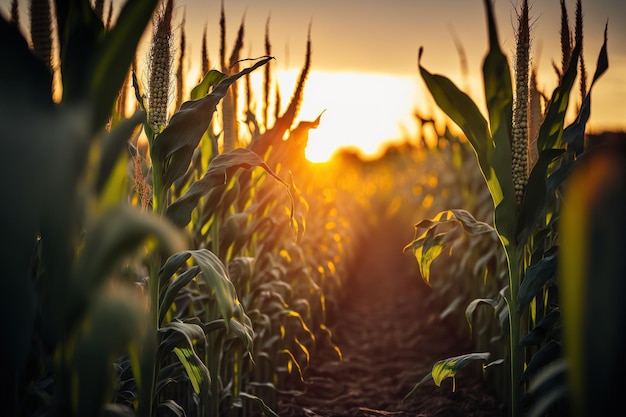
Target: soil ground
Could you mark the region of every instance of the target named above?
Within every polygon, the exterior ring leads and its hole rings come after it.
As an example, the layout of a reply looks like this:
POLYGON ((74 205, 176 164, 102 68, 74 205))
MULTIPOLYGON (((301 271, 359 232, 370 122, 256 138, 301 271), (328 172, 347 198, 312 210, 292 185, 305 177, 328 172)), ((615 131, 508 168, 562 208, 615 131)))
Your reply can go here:
POLYGON ((295 397, 286 397, 280 402, 279 415, 284 417, 293 416, 378 416, 421 417, 440 416, 493 417, 506 415, 506 411, 491 394, 480 373, 470 367, 461 369, 456 378, 455 391, 450 377, 438 388, 429 380, 404 402, 401 401, 419 380, 429 372, 436 361, 473 351, 471 341, 455 334, 438 318, 441 310, 433 307, 427 300, 429 289, 418 275, 415 261, 411 254, 402 252, 402 248, 412 238, 410 231, 384 227, 377 233, 372 233, 370 242, 360 249, 353 273, 348 282, 345 297, 332 324, 333 339, 343 353, 343 361, 329 349, 317 350, 306 373, 303 394, 295 397))

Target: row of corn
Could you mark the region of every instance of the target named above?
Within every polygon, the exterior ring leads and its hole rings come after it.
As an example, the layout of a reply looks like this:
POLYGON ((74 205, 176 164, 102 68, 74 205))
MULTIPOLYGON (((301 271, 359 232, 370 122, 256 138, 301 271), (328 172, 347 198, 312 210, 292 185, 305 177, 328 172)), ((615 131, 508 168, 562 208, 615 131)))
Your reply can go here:
MULTIPOLYGON (((437 386, 471 362, 480 361, 486 374, 511 416, 595 415, 609 409, 620 397, 611 387, 619 382, 620 354, 607 352, 611 359, 603 359, 600 346, 608 344, 623 346, 623 339, 612 336, 608 329, 624 328, 617 317, 620 309, 610 288, 618 292, 622 259, 601 242, 608 241, 620 246, 618 234, 599 220, 601 207, 609 214, 615 212, 606 199, 613 195, 615 207, 623 206, 624 188, 620 181, 620 157, 606 163, 616 170, 602 174, 595 186, 611 188, 611 193, 585 193, 592 183, 590 165, 599 166, 612 152, 623 156, 623 145, 606 150, 585 140, 585 129, 590 113, 590 92, 596 81, 608 68, 606 33, 594 76, 589 87, 582 51, 582 2, 577 1, 575 30, 570 30, 565 2, 561 1, 561 43, 563 54, 561 68, 557 68, 558 85, 550 97, 538 93, 535 70, 530 64, 530 24, 528 1, 520 3, 513 78, 506 55, 501 52, 491 1, 485 1, 490 49, 483 62, 484 84, 488 118, 484 117, 472 100, 446 77, 428 72, 420 63, 420 75, 439 107, 464 133, 463 146, 472 150, 473 155, 464 154, 461 159, 473 163, 477 160, 483 189, 479 194, 472 191, 461 201, 416 224, 414 240, 406 247, 416 256, 422 276, 445 302, 442 315, 451 315, 470 329, 476 348, 475 352, 439 361, 415 387, 433 379, 437 386), (574 120, 566 126, 570 102, 575 100, 570 94, 577 78, 581 85, 574 120), (436 262, 441 254, 449 254, 455 261, 444 264, 436 262), (600 324, 608 331, 596 331, 600 324), (436 286, 435 279, 445 281, 436 286)), ((474 181, 463 185, 468 191, 479 185, 474 181)), ((617 229, 624 222, 613 216, 617 229)), ((467 162, 458 168, 465 170, 467 162)))
MULTIPOLYGON (((10 323, 1 354, 7 362, 6 415, 153 415, 199 416, 275 414, 281 395, 296 395, 311 356, 319 349, 331 349, 341 356, 327 324, 336 311, 342 281, 351 260, 352 235, 349 208, 338 205, 337 196, 321 191, 303 157, 309 131, 321 120, 295 123, 311 58, 310 39, 305 64, 289 105, 271 114, 271 46, 266 33, 266 55, 244 67, 240 55, 244 39, 243 22, 229 61, 222 47, 220 70, 208 70, 189 94, 182 89, 185 37, 180 35, 178 75, 174 76, 173 0, 128 1, 115 16, 105 16, 103 1, 55 1, 53 14, 47 1, 32 1, 31 12, 46 12, 32 35, 44 33, 52 45, 58 39, 58 58, 34 39, 29 42, 21 32, 16 1, 10 19, 0 18, 3 55, 12 63, 2 68, 2 175, 9 183, 2 215, 3 247, 2 307, 10 323), (153 27, 147 83, 137 77, 136 48, 152 19, 153 27), (255 112, 249 78, 251 71, 266 70, 264 108, 255 112), (247 124, 237 123, 240 114, 247 114, 247 124), (172 106, 174 79, 179 88, 172 106), (53 16, 57 35, 51 37, 53 16)), ((221 39, 225 39, 224 12, 222 8, 221 39)))

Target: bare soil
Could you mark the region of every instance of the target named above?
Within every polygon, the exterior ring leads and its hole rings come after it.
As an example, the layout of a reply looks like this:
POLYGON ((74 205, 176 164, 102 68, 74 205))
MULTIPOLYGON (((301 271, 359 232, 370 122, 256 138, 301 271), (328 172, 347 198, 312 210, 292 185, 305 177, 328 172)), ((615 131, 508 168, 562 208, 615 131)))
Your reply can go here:
POLYGON ((479 371, 471 367, 461 369, 454 382, 450 377, 438 388, 429 380, 406 400, 402 401, 418 381, 429 372, 436 361, 473 351, 471 341, 451 330, 439 317, 442 309, 433 306, 427 299, 430 290, 419 277, 414 259, 410 253, 403 253, 402 248, 412 238, 410 229, 394 229, 392 224, 372 233, 368 244, 359 250, 353 273, 345 288, 346 295, 332 322, 333 339, 343 353, 343 361, 329 348, 317 350, 306 372, 302 395, 281 398, 278 412, 282 417, 295 416, 386 416, 493 417, 506 415, 506 411, 491 394, 479 371))

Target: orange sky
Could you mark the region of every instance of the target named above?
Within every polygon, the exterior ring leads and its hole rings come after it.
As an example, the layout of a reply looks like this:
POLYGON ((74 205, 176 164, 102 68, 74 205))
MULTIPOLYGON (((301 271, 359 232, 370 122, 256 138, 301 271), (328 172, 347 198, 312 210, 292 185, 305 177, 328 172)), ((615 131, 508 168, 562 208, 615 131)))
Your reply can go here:
MULTIPOLYGON (((387 125, 386 137, 379 140, 399 138, 403 132, 413 132, 412 113, 415 108, 426 114, 433 109, 432 101, 425 92, 417 71, 417 52, 420 46, 424 47, 423 65, 430 71, 445 74, 463 88, 467 86, 478 104, 482 106, 482 60, 487 50, 487 38, 483 2, 479 0, 316 0, 225 0, 226 19, 228 24, 227 43, 231 47, 240 21, 245 15, 246 29, 246 50, 253 56, 262 55, 265 24, 270 17, 270 35, 277 68, 298 70, 303 63, 308 24, 312 23, 313 57, 312 72, 305 95, 302 118, 313 118, 326 108, 320 128, 335 133, 353 131, 353 138, 320 136, 331 145, 339 140, 367 148, 366 153, 374 153, 375 145, 365 143, 376 140, 374 135, 385 135, 381 130, 373 131, 373 108, 385 111, 396 105, 398 114, 395 119, 387 114, 374 126, 387 125), (381 81, 372 85, 368 83, 373 78, 357 77, 359 73, 402 76, 406 86, 381 81), (462 76, 459 55, 455 47, 455 37, 460 41, 466 53, 470 79, 468 84, 462 76), (329 73, 339 73, 337 80, 350 74, 360 92, 346 84, 338 89, 337 83, 327 82, 329 73), (334 114, 348 125, 340 129, 332 119, 334 114), (406 97, 407 92, 415 95, 412 101, 406 97), (344 96, 360 94, 356 100, 344 96), (361 91, 370 91, 370 96, 363 95, 361 91)), ((589 78, 594 72, 605 25, 608 21, 609 70, 593 89, 591 118, 588 127, 590 131, 613 130, 626 130, 626 2, 606 0, 583 1, 584 25, 584 50, 589 78)), ((557 83, 552 61, 560 62, 560 6, 558 0, 531 2, 533 60, 538 67, 540 87, 550 94, 557 83)), ((188 30, 189 39, 192 44, 199 45, 203 26, 207 24, 212 54, 216 57, 220 1, 179 0, 178 14, 186 13, 188 30)), ((515 1, 496 0, 494 4, 502 48, 511 57, 514 46, 515 1)), ((575 0, 567 0, 570 24, 574 24, 575 0)), ((191 54, 199 55, 199 47, 192 47, 191 54)), ((293 86, 281 85, 289 95, 293 86)))
MULTIPOLYGON (((313 47, 312 70, 301 115, 301 119, 312 119, 325 109, 321 129, 326 122, 328 131, 345 132, 327 141, 329 147, 343 141, 347 145, 397 138, 414 127, 411 114, 415 108, 426 114, 432 110, 432 103, 417 73, 417 50, 424 46, 423 64, 429 71, 444 74, 470 93, 482 107, 481 64, 487 49, 487 39, 483 0, 224 0, 227 25, 227 49, 231 49, 240 21, 245 18, 245 37, 244 55, 262 56, 266 20, 270 17, 270 34, 276 70, 289 80, 302 67, 308 27, 311 22, 313 47), (461 74, 459 55, 455 48, 454 36, 459 39, 466 53, 470 79, 468 84, 461 74), (382 115, 375 122, 376 108, 382 115), (397 108, 397 118, 392 115, 397 108)), ((583 1, 585 43, 584 50, 588 72, 593 74, 605 24, 609 24, 608 36, 609 70, 594 88, 589 131, 626 130, 626 2, 610 0, 583 1)), ((553 61, 560 62, 559 29, 559 0, 539 1, 531 1, 533 61, 539 66, 539 86, 551 93, 556 80, 552 66, 553 61)), ((184 19, 192 70, 199 71, 200 45, 203 29, 207 26, 210 57, 215 60, 219 53, 219 20, 220 0, 175 0, 175 27, 184 19)), ((515 0, 496 0, 494 4, 502 48, 511 57, 514 46, 515 0)), ((567 0, 571 26, 574 20, 575 0, 567 0)), ((290 96, 293 86, 281 80, 284 98, 290 96)), ((10 0, 0 0, 1 10, 6 14, 10 0)), ((28 0, 20 0, 20 5, 25 10, 28 0)), ((368 145, 370 154, 376 145, 368 145)))

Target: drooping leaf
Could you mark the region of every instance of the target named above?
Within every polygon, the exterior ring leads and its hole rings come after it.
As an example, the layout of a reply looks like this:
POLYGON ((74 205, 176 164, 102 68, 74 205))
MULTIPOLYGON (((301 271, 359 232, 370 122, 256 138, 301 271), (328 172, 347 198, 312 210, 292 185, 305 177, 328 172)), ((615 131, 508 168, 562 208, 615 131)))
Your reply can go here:
POLYGON ((252 400, 256 402, 260 410, 266 415, 270 417, 279 417, 277 413, 272 410, 263 400, 263 399, 257 396, 244 392, 240 392, 239 395, 244 398, 247 399, 252 400))
POLYGON ((466 308, 465 314, 470 330, 470 334, 473 329, 472 323, 473 315, 477 307, 482 304, 486 304, 491 306, 495 310, 499 304, 499 300, 482 298, 483 299, 474 299, 466 308))
POLYGON ((216 186, 225 184, 228 178, 234 174, 238 169, 249 169, 255 167, 261 167, 270 175, 275 179, 286 186, 286 183, 277 176, 261 159, 256 153, 245 148, 238 148, 229 152, 219 155, 212 160, 206 172, 202 178, 191 185, 185 194, 169 206, 166 211, 166 215, 172 222, 181 227, 185 227, 191 219, 191 214, 200 199, 216 186))
POLYGON ((200 267, 202 273, 201 277, 203 282, 205 282, 208 290, 214 293, 218 308, 227 325, 228 326, 234 314, 235 306, 237 299, 235 289, 228 275, 226 268, 220 259, 213 253, 205 249, 189 251, 196 265, 200 267))
POLYGON ((483 352, 481 353, 471 353, 449 358, 436 362, 433 366, 431 372, 423 377, 404 398, 403 401, 413 394, 420 385, 432 379, 437 386, 441 386, 442 381, 447 378, 450 377, 454 378, 459 370, 474 361, 479 360, 484 362, 488 360, 490 356, 490 352, 483 352))
POLYGON ((449 377, 454 377, 458 371, 460 369, 472 362, 479 360, 484 362, 488 360, 490 356, 490 352, 483 352, 481 353, 476 353, 466 354, 439 361, 433 366, 431 374, 432 374, 433 380, 437 386, 441 386, 443 380, 449 377))
POLYGON ((463 230, 467 235, 476 235, 494 232, 494 229, 486 223, 476 220, 468 211, 460 209, 446 210, 437 214, 433 220, 426 219, 418 223, 415 227, 415 237, 414 241, 407 245, 404 250, 411 249, 417 261, 423 280, 430 285, 430 271, 432 263, 439 257, 448 246, 458 238, 459 230, 463 230))

